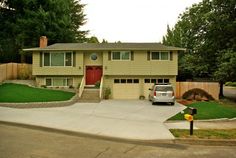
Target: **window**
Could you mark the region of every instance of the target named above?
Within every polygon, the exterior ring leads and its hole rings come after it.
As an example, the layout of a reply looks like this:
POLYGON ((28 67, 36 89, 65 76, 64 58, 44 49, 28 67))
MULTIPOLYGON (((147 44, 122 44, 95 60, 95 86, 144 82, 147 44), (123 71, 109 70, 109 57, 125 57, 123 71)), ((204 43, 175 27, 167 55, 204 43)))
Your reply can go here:
POLYGON ((46 86, 52 86, 52 79, 47 78, 46 81, 46 86))
POLYGON ((59 78, 46 78, 45 83, 46 81, 46 86, 53 87, 63 87, 72 86, 73 84, 73 79, 71 78, 61 78, 57 77, 59 78))
POLYGON ((44 66, 50 66, 50 53, 44 53, 44 66))
POLYGON ((94 61, 98 59, 96 58, 98 58, 96 53, 92 53, 90 57, 92 61, 93 59, 94 61))
POLYGON ((64 53, 51 53, 51 66, 64 66, 64 53))
POLYGON ((159 60, 159 52, 152 52, 152 60, 159 60))
POLYGON ((134 82, 135 83, 139 83, 139 79, 134 79, 133 83, 134 82))
POLYGON ((65 58, 65 65, 68 66, 72 66, 72 53, 68 52, 67 51, 65 58))
POLYGON ((132 83, 134 81, 131 79, 127 79, 127 83, 132 83))
POLYGON ((156 79, 151 79, 151 83, 156 83, 156 79))
POLYGON ((112 54, 112 60, 130 60, 130 51, 113 51, 112 54))
POLYGON ((135 83, 139 83, 139 79, 114 79, 114 83, 116 84, 120 83, 124 84, 128 83, 129 84, 135 83))
POLYGON ((163 78, 165 79, 158 79, 158 83, 169 83, 169 79, 163 78))
POLYGON ((164 83, 169 83, 169 79, 164 79, 164 83))
POLYGON ((155 52, 151 52, 151 59, 154 60, 169 60, 169 54, 171 53, 167 52, 157 52, 153 51, 155 52))
POLYGON ((121 83, 126 83, 126 79, 121 79, 121 83))
POLYGON ((118 79, 114 79, 114 83, 120 83, 120 80, 118 79))
POLYGON ((158 79, 158 83, 163 83, 163 79, 158 79))
POLYGON ((72 66, 73 64, 73 57, 72 52, 56 52, 52 53, 43 53, 43 60, 44 66, 72 66))
POLYGON ((159 59, 164 60, 169 60, 169 52, 160 52, 161 54, 160 53, 161 57, 160 55, 161 58, 159 59))
POLYGON ((145 79, 144 82, 146 83, 150 83, 150 79, 145 79))

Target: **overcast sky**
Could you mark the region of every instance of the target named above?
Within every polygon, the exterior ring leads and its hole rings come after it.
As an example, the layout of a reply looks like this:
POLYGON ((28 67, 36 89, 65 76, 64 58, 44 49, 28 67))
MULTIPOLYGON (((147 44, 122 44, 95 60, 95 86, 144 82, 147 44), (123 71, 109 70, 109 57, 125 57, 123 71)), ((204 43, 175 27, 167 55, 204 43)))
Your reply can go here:
POLYGON ((178 19, 178 15, 184 11, 185 11, 186 7, 189 7, 193 4, 199 2, 203 0, 81 0, 81 3, 86 5, 84 9, 84 13, 86 14, 87 22, 82 28, 90 31, 90 36, 96 36, 100 41, 105 38, 109 42, 121 41, 124 42, 161 42, 162 36, 166 34, 166 27, 168 23, 172 28, 178 19))

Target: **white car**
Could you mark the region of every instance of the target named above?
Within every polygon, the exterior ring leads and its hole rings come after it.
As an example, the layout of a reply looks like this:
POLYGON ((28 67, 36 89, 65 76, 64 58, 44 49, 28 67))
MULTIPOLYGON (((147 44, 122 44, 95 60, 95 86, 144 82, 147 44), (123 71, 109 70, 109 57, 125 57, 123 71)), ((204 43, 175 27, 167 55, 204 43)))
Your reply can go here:
POLYGON ((156 84, 150 89, 148 90, 150 90, 149 99, 152 103, 154 106, 154 104, 159 102, 160 103, 171 103, 169 104, 174 105, 175 103, 175 99, 173 87, 171 84, 156 84))

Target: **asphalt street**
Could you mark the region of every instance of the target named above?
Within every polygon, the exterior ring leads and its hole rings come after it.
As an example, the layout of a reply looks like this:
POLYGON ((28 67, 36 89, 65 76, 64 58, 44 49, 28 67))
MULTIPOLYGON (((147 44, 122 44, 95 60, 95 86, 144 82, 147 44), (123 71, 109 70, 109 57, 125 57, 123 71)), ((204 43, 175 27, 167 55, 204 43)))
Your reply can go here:
POLYGON ((97 139, 93 138, 85 137, 73 136, 57 133, 33 129, 29 129, 21 127, 12 126, 0 124, 0 157, 3 158, 72 158, 133 158, 131 157, 140 158, 147 158, 168 157, 185 158, 189 157, 194 158, 214 158, 236 158, 236 146, 204 146, 172 144, 158 144, 154 146, 141 145, 97 139))

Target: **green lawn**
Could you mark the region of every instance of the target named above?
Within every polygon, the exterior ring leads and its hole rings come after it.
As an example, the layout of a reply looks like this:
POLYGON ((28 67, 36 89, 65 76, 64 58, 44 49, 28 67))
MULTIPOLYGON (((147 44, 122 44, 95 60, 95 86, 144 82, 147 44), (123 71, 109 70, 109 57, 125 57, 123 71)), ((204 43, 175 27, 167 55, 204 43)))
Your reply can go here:
POLYGON ((14 103, 33 102, 43 102, 58 101, 62 101, 71 99, 75 94, 74 93, 57 90, 51 90, 47 89, 35 88, 24 85, 8 83, 0 85, 0 103, 14 103))
POLYGON ((190 130, 184 129, 172 129, 170 130, 173 135, 178 138, 193 138, 210 139, 236 139, 236 129, 229 129, 225 130, 221 129, 211 129, 205 130, 207 129, 202 129, 194 130, 194 132, 192 136, 190 136, 189 131, 190 130))
MULTIPOLYGON (((227 103, 221 103, 215 102, 211 101, 213 102, 196 102, 189 105, 187 106, 197 108, 197 115, 194 116, 194 119, 197 120, 211 119, 226 118, 232 118, 236 117, 236 105, 231 105, 227 103)), ((177 114, 168 120, 184 120, 184 115, 180 113, 177 114)), ((186 113, 188 113, 188 110, 186 109, 183 111, 186 113)))

